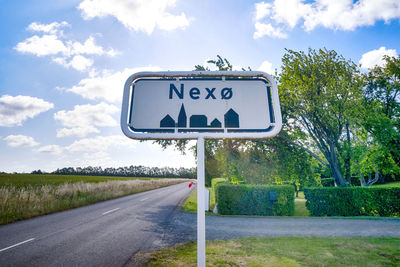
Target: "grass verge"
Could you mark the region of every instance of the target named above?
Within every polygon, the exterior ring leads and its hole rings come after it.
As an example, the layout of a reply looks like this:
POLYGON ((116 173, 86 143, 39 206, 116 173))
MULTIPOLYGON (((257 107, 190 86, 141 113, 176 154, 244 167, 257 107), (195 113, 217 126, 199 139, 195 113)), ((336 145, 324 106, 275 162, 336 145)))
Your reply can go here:
MULTIPOLYGON (((400 238, 330 238, 308 237, 276 237, 270 238, 264 237, 262 238, 243 238, 235 240, 221 241, 208 241, 206 247, 206 255, 207 266, 399 266, 400 262, 400 238)), ((153 252, 144 266, 196 266, 197 262, 197 250, 195 241, 170 248, 153 252)))
POLYGON ((191 193, 189 197, 183 205, 181 210, 184 212, 192 213, 196 213, 197 211, 197 189, 194 189, 191 193))
POLYGON ((131 194, 163 187, 187 181, 186 179, 133 179, 128 180, 115 180, 93 183, 81 182, 57 184, 49 184, 29 186, 30 185, 18 186, 9 185, 7 186, 0 186, 0 224, 5 224, 24 219, 86 205, 131 194))
MULTIPOLYGON (((191 194, 184 204, 182 208, 183 213, 184 212, 193 213, 197 213, 197 188, 195 188, 192 192, 191 194)), ((209 202, 210 213, 211 213, 215 206, 215 199, 213 196, 214 194, 211 188, 207 188, 209 191, 210 189, 210 204, 209 202)))

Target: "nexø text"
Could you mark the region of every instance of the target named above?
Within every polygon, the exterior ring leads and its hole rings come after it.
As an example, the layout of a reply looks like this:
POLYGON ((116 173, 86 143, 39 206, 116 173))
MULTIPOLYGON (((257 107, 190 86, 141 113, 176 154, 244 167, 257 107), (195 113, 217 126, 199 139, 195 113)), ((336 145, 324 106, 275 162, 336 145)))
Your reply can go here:
MULTIPOLYGON (((216 99, 219 95, 221 99, 226 100, 231 99, 233 95, 232 88, 225 88, 221 89, 220 93, 218 94, 215 92, 217 88, 204 88, 203 92, 202 94, 200 89, 196 87, 192 87, 188 92, 189 97, 194 100, 201 99, 199 98, 203 95, 205 100, 206 99, 216 99)), ((180 88, 178 89, 175 85, 171 83, 170 85, 169 94, 169 99, 173 99, 175 94, 179 99, 183 99, 185 95, 184 92, 184 84, 180 84, 180 88)))

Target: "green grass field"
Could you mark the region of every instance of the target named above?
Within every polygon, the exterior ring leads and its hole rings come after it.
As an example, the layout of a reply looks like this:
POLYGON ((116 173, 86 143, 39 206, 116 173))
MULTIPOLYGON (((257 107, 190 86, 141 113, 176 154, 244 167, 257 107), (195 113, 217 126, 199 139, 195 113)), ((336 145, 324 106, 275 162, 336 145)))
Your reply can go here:
MULTIPOLYGON (((268 237, 258 238, 251 237, 225 241, 227 240, 208 241, 206 245, 206 262, 207 266, 279 266, 396 266, 400 266, 400 238, 330 238, 308 237, 268 237)), ((197 262, 197 247, 195 242, 190 242, 170 248, 153 252, 144 266, 196 266, 197 262)))
POLYGON ((53 175, 10 174, 0 174, 0 224, 4 224, 24 219, 86 205, 101 201, 150 190, 188 181, 187 179, 149 178, 101 177, 103 176, 75 176, 53 175))
POLYGON ((373 185, 373 187, 400 187, 400 182, 392 182, 390 183, 383 184, 373 185))
POLYGON ((297 198, 295 200, 295 209, 294 216, 301 217, 310 217, 310 213, 306 207, 305 203, 306 203, 305 199, 301 199, 297 198))
POLYGON ((25 187, 32 186, 53 185, 57 185, 65 183, 75 183, 79 182, 96 183, 109 181, 116 180, 135 180, 139 179, 143 180, 150 179, 161 179, 159 178, 153 178, 139 177, 141 178, 133 177, 126 177, 104 176, 90 176, 68 175, 42 174, 0 174, 0 186, 6 186, 25 187))

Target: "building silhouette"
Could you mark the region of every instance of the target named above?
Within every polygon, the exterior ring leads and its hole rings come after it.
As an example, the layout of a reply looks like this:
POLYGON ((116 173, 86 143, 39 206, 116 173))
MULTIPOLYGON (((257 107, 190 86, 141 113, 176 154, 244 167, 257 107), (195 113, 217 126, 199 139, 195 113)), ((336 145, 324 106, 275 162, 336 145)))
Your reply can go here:
POLYGON ((227 112, 226 112, 224 116, 225 128, 239 128, 239 115, 232 109, 231 109, 227 112))
POLYGON ((175 122, 171 116, 170 115, 166 115, 160 122, 160 127, 175 127, 175 122))
MULTIPOLYGON (((188 124, 187 115, 183 104, 182 103, 178 116, 177 123, 168 113, 160 122, 160 127, 177 128, 187 128, 188 124)), ((208 126, 208 119, 206 115, 198 114, 190 116, 189 122, 189 128, 222 128, 222 123, 216 117, 208 126)), ((239 128, 239 116, 233 109, 229 109, 224 115, 224 128, 239 128)))
POLYGON ((207 122, 207 117, 204 115, 192 115, 190 118, 190 128, 191 128, 202 127, 200 128, 208 127, 207 122))
POLYGON ((184 106, 182 103, 181 107, 178 117, 177 127, 185 127, 183 128, 187 127, 187 118, 184 106))
POLYGON ((215 128, 221 128, 222 126, 221 122, 217 119, 215 119, 211 122, 210 127, 215 128))

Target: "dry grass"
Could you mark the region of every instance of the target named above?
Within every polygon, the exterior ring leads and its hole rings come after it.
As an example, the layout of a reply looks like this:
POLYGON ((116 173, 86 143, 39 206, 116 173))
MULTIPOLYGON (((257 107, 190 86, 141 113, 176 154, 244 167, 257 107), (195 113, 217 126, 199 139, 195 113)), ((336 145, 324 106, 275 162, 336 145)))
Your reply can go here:
POLYGON ((0 187, 0 224, 4 224, 24 219, 85 205, 126 195, 163 187, 187 181, 186 179, 153 179, 149 180, 137 180, 111 181, 96 183, 86 183, 82 182, 74 183, 66 183, 58 185, 46 185, 31 187, 26 187, 4 186, 0 187))
MULTIPOLYGON (((242 238, 234 240, 223 240, 207 241, 206 250, 206 256, 207 266, 241 266, 245 267, 292 266, 369 266, 373 267, 378 266, 399 266, 400 262, 400 238, 330 238, 308 237, 268 237, 256 238, 252 237, 250 238, 242 238)), ((196 266, 197 258, 197 247, 195 242, 190 242, 166 249, 152 252, 142 266, 196 266)))

